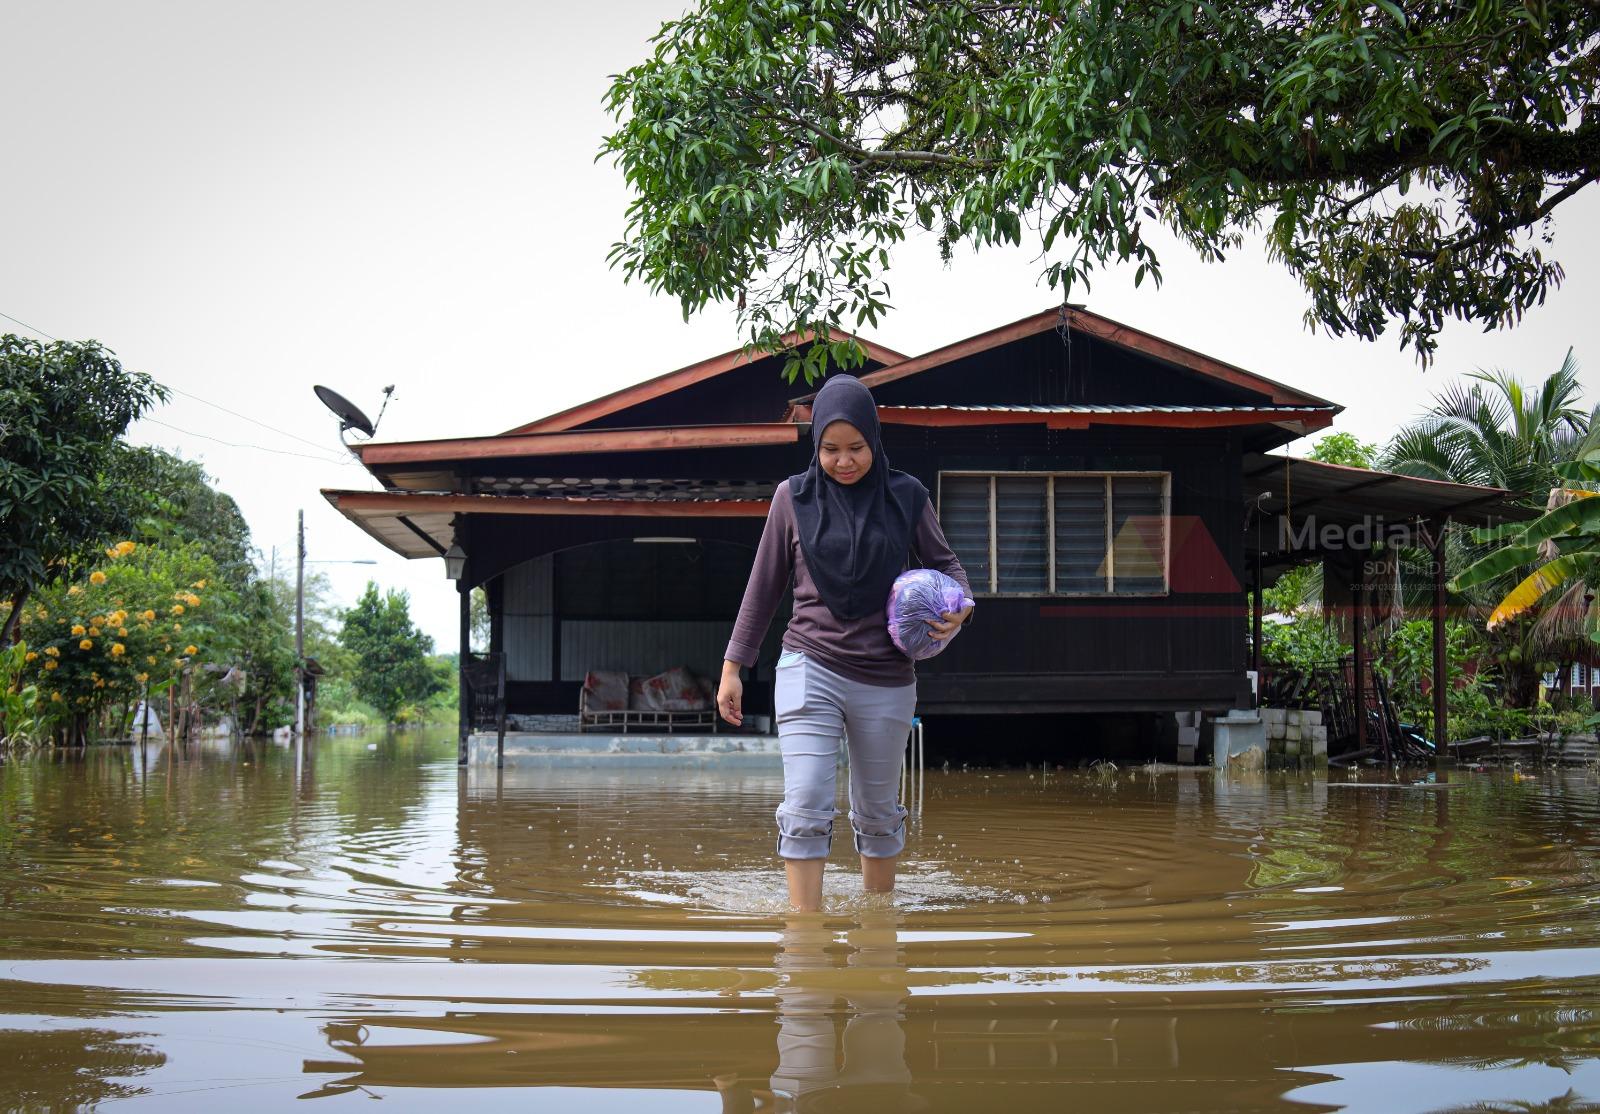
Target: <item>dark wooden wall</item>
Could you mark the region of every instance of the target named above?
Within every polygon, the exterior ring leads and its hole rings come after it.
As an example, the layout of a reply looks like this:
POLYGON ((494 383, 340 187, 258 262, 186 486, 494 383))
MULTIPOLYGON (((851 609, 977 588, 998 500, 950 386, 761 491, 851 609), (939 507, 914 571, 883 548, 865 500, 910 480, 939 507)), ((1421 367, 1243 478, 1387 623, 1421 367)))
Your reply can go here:
MULTIPOLYGON (((1053 431, 1038 427, 932 430, 886 427, 884 450, 894 466, 918 476, 936 496, 940 470, 1156 470, 1172 472, 1173 592, 1164 597, 988 597, 980 600, 977 616, 946 653, 918 666, 923 705, 930 712, 1141 710, 1233 707, 1244 688, 1246 614, 1238 440, 1229 431, 1172 431, 1129 428, 1053 431), (1220 556, 1224 577, 1196 582, 1179 563, 1204 554, 1208 545, 1220 556)), ((562 597, 570 614, 618 614, 617 609, 725 620, 731 629, 763 519, 532 518, 478 517, 469 524, 472 579, 487 579, 539 554, 565 551, 562 597), (584 556, 595 542, 663 534, 734 543, 739 548, 715 546, 717 585, 697 583, 673 594, 654 576, 615 584, 614 558, 590 565, 584 556), (596 574, 574 585, 574 573, 585 567, 596 574)), ((514 687, 514 710, 570 710, 576 707, 576 685, 551 681, 548 688, 514 687)), ((753 709, 761 711, 788 608, 772 623, 752 691, 753 709)), ((665 546, 653 559, 667 563, 682 557, 665 546)))
POLYGON ((978 405, 1004 403, 1046 405, 1074 403, 1167 404, 1262 403, 1267 397, 1076 333, 1069 348, 1055 332, 1051 331, 875 387, 872 394, 879 405, 934 404, 978 405))
POLYGON ((1237 439, 1226 431, 1171 431, 1128 428, 1054 431, 1031 427, 928 431, 889 427, 884 446, 896 467, 917 475, 935 496, 940 470, 1155 470, 1171 472, 1172 592, 1164 597, 981 597, 973 622, 943 654, 918 666, 923 705, 949 712, 1000 711, 1014 701, 1048 706, 1057 711, 1234 706, 1246 681, 1242 512, 1237 439), (1186 576, 1181 561, 1201 559, 1210 543, 1220 557, 1220 576, 1186 576))

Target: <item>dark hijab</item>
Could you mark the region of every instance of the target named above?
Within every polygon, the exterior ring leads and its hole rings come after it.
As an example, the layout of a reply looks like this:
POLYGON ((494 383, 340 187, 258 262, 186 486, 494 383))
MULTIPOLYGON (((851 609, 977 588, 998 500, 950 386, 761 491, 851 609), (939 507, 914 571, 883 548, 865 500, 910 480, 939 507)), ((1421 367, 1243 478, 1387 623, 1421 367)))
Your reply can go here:
POLYGON ((891 468, 881 443, 877 410, 868 388, 852 375, 837 374, 828 378, 813 400, 811 422, 813 454, 808 470, 789 478, 799 544, 818 594, 834 615, 841 620, 857 619, 884 608, 893 582, 906 565, 912 534, 929 497, 919 479, 891 468), (872 466, 854 484, 841 484, 824 473, 819 460, 820 443, 827 425, 841 419, 857 428, 872 450, 872 466))

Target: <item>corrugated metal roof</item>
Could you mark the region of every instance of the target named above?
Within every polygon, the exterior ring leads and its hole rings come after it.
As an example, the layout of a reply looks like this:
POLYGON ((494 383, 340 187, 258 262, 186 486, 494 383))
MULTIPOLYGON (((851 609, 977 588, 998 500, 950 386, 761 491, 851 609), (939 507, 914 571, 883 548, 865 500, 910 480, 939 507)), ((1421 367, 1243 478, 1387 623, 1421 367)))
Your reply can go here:
POLYGON ((1394 522, 1447 515, 1455 521, 1477 526, 1536 518, 1543 512, 1516 504, 1516 494, 1503 489, 1441 481, 1364 468, 1330 464, 1298 457, 1260 453, 1245 453, 1242 466, 1242 496, 1248 505, 1262 493, 1269 493, 1261 502, 1262 513, 1274 517, 1289 510, 1297 520, 1309 516, 1331 523, 1350 524, 1375 516, 1394 522))
POLYGON ((477 493, 547 498, 675 501, 769 499, 779 481, 736 479, 676 478, 596 478, 529 476, 477 476, 472 480, 477 493))

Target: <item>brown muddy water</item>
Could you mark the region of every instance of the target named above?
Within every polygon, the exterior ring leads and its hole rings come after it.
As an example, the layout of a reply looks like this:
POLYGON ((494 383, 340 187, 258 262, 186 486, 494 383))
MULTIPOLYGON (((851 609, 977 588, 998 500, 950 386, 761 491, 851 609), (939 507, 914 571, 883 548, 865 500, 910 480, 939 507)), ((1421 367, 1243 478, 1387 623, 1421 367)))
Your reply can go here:
POLYGON ((1600 1096, 1599 786, 1592 775, 1441 774, 1432 786, 1382 786, 1284 774, 929 772, 924 820, 910 832, 901 888, 891 904, 860 893, 846 817, 837 822, 824 915, 787 916, 773 844, 778 775, 587 770, 458 773, 448 737, 323 740, 297 778, 293 754, 273 745, 206 745, 186 761, 114 747, 0 766, 0 1049, 0 1108, 271 1111, 297 1100, 395 1110, 680 1111, 1144 1111, 1585 1109, 1600 1096))

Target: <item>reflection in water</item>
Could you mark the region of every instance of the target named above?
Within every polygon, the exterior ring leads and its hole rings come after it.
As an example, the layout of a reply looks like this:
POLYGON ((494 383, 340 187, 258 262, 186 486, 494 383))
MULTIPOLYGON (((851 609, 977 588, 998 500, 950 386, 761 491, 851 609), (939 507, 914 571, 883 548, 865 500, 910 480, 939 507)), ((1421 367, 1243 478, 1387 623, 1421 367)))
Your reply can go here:
POLYGON ((858 874, 831 871, 824 915, 789 917, 768 831, 781 777, 707 771, 457 770, 449 736, 322 740, 300 770, 285 747, 204 743, 186 755, 112 748, 0 764, 0 1041, 0 1109, 68 1108, 120 1101, 166 1111, 193 1108, 275 1109, 301 1095, 427 1110, 468 1095, 474 1109, 967 1111, 1580 1109, 1600 1096, 1600 794, 1593 776, 1564 773, 1519 781, 1453 774, 1427 788, 1364 788, 1295 775, 1123 774, 1111 780, 1024 771, 930 775, 925 822, 911 831, 894 902, 860 893, 858 874))
POLYGON ((21 1029, 15 1018, 0 1018, 0 1041, 8 1061, 7 1074, 14 1082, 3 1094, 7 1110, 77 1110, 137 1094, 140 1089, 133 1080, 165 1062, 162 1053, 123 1034, 102 1029, 73 1027, 21 1029))
MULTIPOLYGON (((906 1061, 905 1004, 909 994, 905 955, 896 934, 901 917, 892 907, 858 913, 843 940, 848 953, 843 980, 828 977, 835 971, 828 949, 836 936, 819 915, 791 914, 783 930, 775 964, 778 1061, 766 1093, 779 1111, 870 1110, 886 1113, 927 1109, 927 1101, 911 1092, 912 1075, 906 1061), (841 1062, 836 1045, 835 1003, 842 998, 845 1011, 841 1062)), ((717 1077, 725 1112, 741 1114, 756 1109, 758 1096, 732 1076, 717 1077)))

